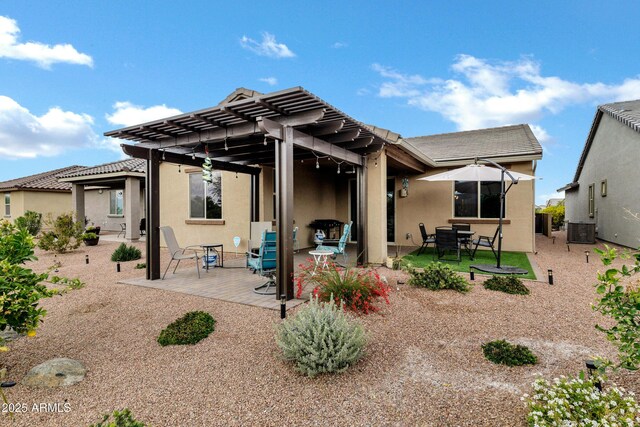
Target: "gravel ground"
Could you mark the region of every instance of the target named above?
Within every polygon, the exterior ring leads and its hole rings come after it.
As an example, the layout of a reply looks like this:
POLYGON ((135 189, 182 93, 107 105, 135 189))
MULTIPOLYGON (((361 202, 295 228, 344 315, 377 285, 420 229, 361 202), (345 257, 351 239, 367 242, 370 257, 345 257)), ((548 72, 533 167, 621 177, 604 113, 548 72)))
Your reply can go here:
MULTIPOLYGON (((593 355, 615 355, 613 348, 593 326, 600 318, 590 307, 595 297, 593 286, 597 269, 602 268, 594 254, 586 265, 583 245, 574 245, 568 253, 561 234, 554 245, 545 237, 538 237, 538 254, 534 257, 543 271, 553 268, 556 286, 530 281, 531 296, 517 296, 489 291, 478 285, 466 296, 449 291, 433 292, 395 284, 402 274, 381 268, 396 289, 384 314, 360 318, 369 334, 368 356, 344 374, 309 379, 301 376, 281 360, 273 338, 279 312, 147 288, 115 284, 119 278, 143 276, 145 270, 134 270, 135 262, 123 263, 121 274, 107 258, 117 245, 101 241, 99 246, 56 257, 63 263, 59 275, 84 279, 87 287, 43 302, 48 312, 36 338, 15 340, 9 353, 2 354, 0 361, 9 370, 9 379, 20 380, 31 367, 53 357, 70 357, 84 362, 88 369, 86 380, 74 386, 54 390, 30 388, 20 385, 6 391, 10 402, 26 404, 68 402, 72 410, 67 413, 18 413, 11 419, 3 414, 3 426, 85 426, 99 420, 100 414, 127 407, 141 420, 155 426, 269 425, 338 425, 515 426, 524 425, 525 410, 519 399, 537 375, 552 376, 575 373, 584 367, 583 359, 593 355), (215 333, 195 346, 160 347, 154 340, 166 325, 189 310, 207 310, 217 321, 215 333), (539 357, 540 363, 532 367, 509 368, 492 364, 482 357, 481 343, 502 338, 528 345, 539 357), (87 252, 91 258, 90 266, 83 263, 87 252)), ((636 392, 640 392, 640 375, 622 374, 615 381, 636 392)), ((52 255, 38 253, 41 259, 33 264, 40 271, 53 263, 52 255)))

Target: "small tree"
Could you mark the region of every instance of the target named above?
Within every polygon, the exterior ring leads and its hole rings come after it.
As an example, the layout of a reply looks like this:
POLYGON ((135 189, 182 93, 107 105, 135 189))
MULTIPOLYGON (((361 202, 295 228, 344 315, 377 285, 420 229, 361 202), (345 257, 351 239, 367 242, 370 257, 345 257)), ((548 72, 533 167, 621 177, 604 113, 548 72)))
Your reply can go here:
POLYGON ((552 218, 552 223, 554 227, 559 227, 564 224, 565 214, 565 209, 564 202, 560 202, 557 206, 548 206, 541 212, 551 214, 552 218))
POLYGON ((16 218, 15 223, 17 227, 26 229, 32 236, 36 236, 40 232, 42 223, 42 214, 37 212, 28 210, 23 216, 16 218))
POLYGON ((51 231, 44 232, 39 242, 39 247, 46 251, 54 251, 58 253, 64 253, 70 250, 73 250, 79 247, 82 241, 82 235, 84 232, 84 227, 81 222, 75 221, 72 213, 65 213, 54 219, 48 214, 45 224, 51 231))
MULTIPOLYGON (((20 229, 4 220, 0 226, 0 332, 10 327, 19 333, 35 334, 35 330, 45 314, 45 310, 38 307, 39 300, 54 295, 56 291, 50 291, 41 283, 47 279, 47 274, 37 274, 22 265, 27 261, 35 260, 33 238, 26 229, 20 229)), ((0 337, 0 349, 7 350, 2 339, 0 337)))
MULTIPOLYGON (((630 267, 623 265, 620 269, 614 268, 607 269, 604 273, 598 272, 598 281, 596 291, 603 296, 597 303, 593 305, 593 309, 610 318, 616 322, 614 326, 607 328, 596 324, 597 329, 605 333, 609 341, 613 342, 618 348, 618 363, 606 360, 601 360, 603 369, 609 367, 636 370, 640 368, 640 280, 633 280, 633 276, 640 271, 640 251, 632 255, 623 253, 622 258, 634 257, 634 264, 630 267)), ((594 249, 600 256, 605 266, 610 266, 618 256, 616 249, 605 246, 605 250, 594 249)))

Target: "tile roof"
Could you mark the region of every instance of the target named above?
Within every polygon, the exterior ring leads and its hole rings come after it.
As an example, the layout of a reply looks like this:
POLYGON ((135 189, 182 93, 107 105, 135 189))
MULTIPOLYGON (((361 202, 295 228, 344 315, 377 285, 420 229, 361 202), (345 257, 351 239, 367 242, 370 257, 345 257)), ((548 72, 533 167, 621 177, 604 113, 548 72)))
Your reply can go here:
POLYGON ((107 174, 121 172, 128 172, 145 173, 146 169, 146 161, 143 159, 130 158, 123 160, 104 164, 91 167, 87 167, 74 170, 59 176, 59 178, 66 178, 88 176, 107 174))
POLYGON ((433 135, 405 138, 410 143, 426 155, 436 161, 440 161, 464 159, 471 159, 477 157, 490 157, 536 155, 542 155, 542 148, 530 128, 527 124, 516 125, 484 129, 433 135))
POLYGON ((605 104, 598 107, 599 110, 608 114, 612 117, 630 127, 636 131, 640 132, 640 100, 633 100, 631 101, 627 101, 605 104))
POLYGON ((72 183, 60 182, 57 179, 60 175, 80 169, 85 167, 75 165, 54 170, 11 180, 0 182, 0 190, 7 190, 11 189, 22 190, 64 191, 71 191, 72 183))

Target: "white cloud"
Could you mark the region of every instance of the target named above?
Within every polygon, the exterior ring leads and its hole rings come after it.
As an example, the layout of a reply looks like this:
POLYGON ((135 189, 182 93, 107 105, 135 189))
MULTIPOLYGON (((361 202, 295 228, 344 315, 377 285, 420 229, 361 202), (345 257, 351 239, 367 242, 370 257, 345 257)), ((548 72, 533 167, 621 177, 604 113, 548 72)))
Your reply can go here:
POLYGON ((86 54, 78 52, 71 44, 57 44, 52 46, 38 42, 34 42, 18 43, 18 38, 20 31, 16 21, 10 18, 4 16, 0 16, 0 57, 21 60, 32 61, 42 68, 49 69, 53 63, 66 63, 93 66, 93 61, 92 57, 86 54))
MULTIPOLYGON (((547 114, 557 114, 568 106, 589 102, 609 102, 640 98, 640 75, 617 84, 571 82, 558 77, 542 75, 540 64, 528 56, 515 61, 490 61, 468 55, 458 55, 452 66, 455 79, 427 78, 417 74, 409 75, 378 64, 372 66, 385 80, 380 85, 378 93, 382 97, 399 97, 407 99, 408 104, 427 111, 432 111, 455 123, 459 130, 466 130, 522 123, 534 123, 547 114)), ((541 126, 533 124, 532 129, 541 142, 549 142, 552 138, 541 126)))
POLYGON ((277 43, 274 35, 264 31, 262 34, 262 41, 258 42, 244 35, 240 40, 240 43, 242 47, 251 51, 261 56, 265 56, 273 58, 284 58, 295 57, 295 55, 284 43, 277 43))
POLYGON ((564 199, 565 197, 565 192, 553 192, 555 193, 537 195, 536 198, 536 204, 539 205, 544 205, 546 206, 547 201, 550 199, 555 198, 564 199))
POLYGON ((94 122, 92 117, 86 114, 65 111, 58 107, 52 107, 43 116, 36 116, 12 99, 5 96, 0 96, 0 157, 11 158, 25 158, 48 157, 59 155, 70 149, 93 147, 107 148, 92 128, 94 122))
POLYGON ((347 43, 338 41, 338 42, 333 43, 331 47, 335 49, 338 49, 347 47, 348 45, 347 43))
POLYGON ((110 123, 115 125, 130 126, 177 115, 182 113, 180 110, 168 107, 165 104, 146 107, 135 105, 127 101, 119 101, 114 104, 113 107, 115 111, 111 114, 107 114, 106 118, 110 123))
POLYGON ((278 81, 276 77, 267 77, 263 78, 259 78, 259 81, 261 81, 266 83, 271 86, 273 86, 277 85, 278 81))

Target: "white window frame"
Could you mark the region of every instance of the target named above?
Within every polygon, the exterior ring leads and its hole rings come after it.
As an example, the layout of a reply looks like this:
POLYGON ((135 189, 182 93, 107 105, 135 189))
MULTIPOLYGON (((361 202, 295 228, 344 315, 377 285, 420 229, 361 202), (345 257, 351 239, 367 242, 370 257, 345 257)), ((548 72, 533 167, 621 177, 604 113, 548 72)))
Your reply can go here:
POLYGON ((4 201, 5 209, 4 216, 7 217, 11 217, 11 194, 11 192, 4 193, 4 201))
POLYGON ((207 189, 210 184, 204 180, 203 182, 204 186, 203 187, 204 213, 203 211, 204 216, 200 217, 193 217, 191 210, 191 175, 196 175, 201 176, 203 172, 192 172, 188 173, 188 191, 187 191, 189 211, 189 220, 223 220, 223 211, 224 201, 222 179, 222 171, 215 170, 211 173, 219 172, 221 177, 220 184, 220 197, 222 204, 220 218, 207 218, 206 216, 207 212, 206 205, 207 189))
POLYGON ((595 184, 591 184, 588 188, 588 210, 589 216, 590 218, 594 218, 595 214, 595 184))
POLYGON ((116 190, 110 190, 109 197, 109 217, 124 217, 124 190, 120 189, 116 190), (122 208, 121 207, 122 212, 118 214, 118 196, 120 195, 121 202, 122 208), (112 204, 112 198, 115 193, 115 213, 112 209, 114 207, 112 204))

